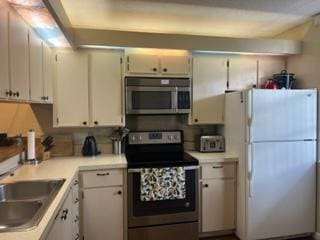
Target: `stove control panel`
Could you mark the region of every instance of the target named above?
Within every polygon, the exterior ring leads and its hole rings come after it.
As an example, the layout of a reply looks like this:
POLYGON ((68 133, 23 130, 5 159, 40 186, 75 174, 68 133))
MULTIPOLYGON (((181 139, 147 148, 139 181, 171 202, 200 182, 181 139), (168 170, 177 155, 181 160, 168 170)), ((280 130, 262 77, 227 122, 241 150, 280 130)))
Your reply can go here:
POLYGON ((128 137, 129 139, 129 143, 130 145, 137 144, 178 144, 182 143, 182 132, 180 131, 163 131, 157 132, 159 131, 155 132, 130 132, 128 137))

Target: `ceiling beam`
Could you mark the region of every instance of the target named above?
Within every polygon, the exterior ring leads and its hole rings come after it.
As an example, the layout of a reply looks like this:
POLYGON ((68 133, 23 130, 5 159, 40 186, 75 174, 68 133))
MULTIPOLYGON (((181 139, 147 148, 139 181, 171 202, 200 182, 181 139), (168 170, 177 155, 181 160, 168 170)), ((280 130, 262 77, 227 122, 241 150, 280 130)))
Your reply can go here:
POLYGON ((74 33, 72 26, 66 13, 62 5, 61 1, 55 0, 43 0, 43 2, 52 16, 59 27, 61 31, 65 36, 67 40, 72 47, 73 48, 75 48, 75 44, 74 33))
POLYGON ((288 55, 301 53, 301 42, 299 41, 272 39, 251 39, 239 38, 217 37, 191 35, 175 34, 151 33, 105 30, 84 29, 74 29, 75 42, 76 46, 90 45, 109 46, 143 48, 154 48, 177 49, 182 49, 194 51, 205 51, 228 52, 258 53, 265 54, 279 54, 288 55))

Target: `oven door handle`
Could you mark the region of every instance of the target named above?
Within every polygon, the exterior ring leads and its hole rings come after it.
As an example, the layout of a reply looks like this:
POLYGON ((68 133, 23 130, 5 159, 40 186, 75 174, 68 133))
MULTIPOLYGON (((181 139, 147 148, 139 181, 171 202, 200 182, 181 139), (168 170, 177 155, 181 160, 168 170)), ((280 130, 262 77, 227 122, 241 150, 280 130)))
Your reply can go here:
MULTIPOLYGON (((184 166, 184 170, 186 171, 190 170, 194 170, 199 169, 199 166, 184 166)), ((141 172, 143 168, 136 168, 134 169, 128 169, 128 172, 131 173, 135 173, 139 172, 139 173, 141 172)))

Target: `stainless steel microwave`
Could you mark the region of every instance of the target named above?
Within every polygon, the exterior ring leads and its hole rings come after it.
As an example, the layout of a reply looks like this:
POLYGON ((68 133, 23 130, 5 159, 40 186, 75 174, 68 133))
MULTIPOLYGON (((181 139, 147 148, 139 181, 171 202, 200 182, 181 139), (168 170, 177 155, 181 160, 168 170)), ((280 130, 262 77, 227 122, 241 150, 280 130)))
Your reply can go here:
POLYGON ((129 114, 185 114, 190 112, 190 78, 157 78, 135 77, 128 77, 125 79, 126 85, 126 113, 129 114))

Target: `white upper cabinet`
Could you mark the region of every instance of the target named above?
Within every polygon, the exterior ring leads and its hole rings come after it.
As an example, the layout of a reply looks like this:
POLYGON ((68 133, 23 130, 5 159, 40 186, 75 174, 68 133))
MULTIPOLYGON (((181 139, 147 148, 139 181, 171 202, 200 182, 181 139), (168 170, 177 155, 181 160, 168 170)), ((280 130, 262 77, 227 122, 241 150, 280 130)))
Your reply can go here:
POLYGON ((44 100, 43 89, 43 68, 42 47, 42 42, 35 34, 30 32, 29 37, 29 42, 30 64, 30 97, 32 101, 35 101, 39 102, 43 100, 44 100))
POLYGON ((127 61, 127 72, 131 74, 157 74, 159 71, 159 60, 157 55, 153 55, 135 54, 129 54, 126 59, 127 61))
POLYGON ((8 98, 9 96, 10 89, 9 76, 9 55, 8 48, 9 50, 8 35, 8 11, 0 6, 0 77, 0 98, 8 98))
POLYGON ((236 55, 234 56, 230 56, 229 59, 229 89, 232 90, 238 90, 249 89, 253 87, 252 86, 257 84, 257 67, 258 62, 257 57, 253 56, 236 55))
POLYGON ((54 62, 54 57, 51 49, 43 43, 42 47, 43 59, 43 91, 44 101, 47 103, 52 103, 53 101, 53 84, 54 72, 53 68, 54 62))
POLYGON ((160 75, 167 76, 175 76, 179 77, 184 76, 190 76, 190 60, 189 55, 184 55, 180 56, 170 55, 146 54, 129 53, 126 58, 126 73, 129 75, 141 75, 162 76, 160 75))
POLYGON ((120 126, 124 125, 123 119, 122 98, 122 66, 121 62, 123 53, 119 51, 102 51, 91 53, 90 89, 92 91, 90 92, 91 126, 120 126))
POLYGON ((17 15, 10 12, 9 27, 9 41, 10 63, 11 91, 13 92, 12 97, 13 99, 22 100, 30 100, 29 91, 29 61, 28 38, 28 29, 26 25, 17 15))
POLYGON ((191 120, 192 124, 222 124, 224 121, 224 94, 226 89, 227 79, 227 57, 222 55, 200 54, 193 56, 193 98, 191 120))
POLYGON ((162 74, 167 75, 188 75, 190 72, 190 60, 189 56, 171 56, 164 55, 160 56, 160 64, 161 68, 160 70, 162 74))
POLYGON ((71 51, 61 51, 56 56, 56 83, 54 103, 55 114, 54 125, 59 127, 78 126, 89 126, 88 89, 88 54, 78 51, 77 52, 71 51))

